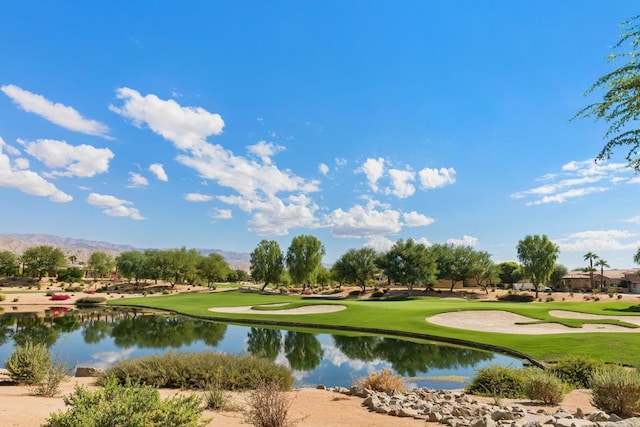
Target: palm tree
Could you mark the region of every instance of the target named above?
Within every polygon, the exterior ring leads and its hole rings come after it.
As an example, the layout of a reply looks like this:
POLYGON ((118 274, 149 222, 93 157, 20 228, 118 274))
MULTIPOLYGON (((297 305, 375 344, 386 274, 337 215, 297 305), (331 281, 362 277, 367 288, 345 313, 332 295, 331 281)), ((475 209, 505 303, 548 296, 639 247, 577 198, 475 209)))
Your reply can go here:
POLYGON ((599 258, 596 254, 592 252, 588 252, 582 257, 585 261, 589 260, 589 265, 588 269, 590 276, 590 288, 593 289, 594 287, 593 271, 594 271, 593 265, 593 261, 599 258))
POLYGON ((602 290, 604 283, 603 271, 605 267, 609 268, 610 267, 606 260, 605 260, 601 258, 594 263, 595 266, 599 266, 600 268, 600 287, 602 290))

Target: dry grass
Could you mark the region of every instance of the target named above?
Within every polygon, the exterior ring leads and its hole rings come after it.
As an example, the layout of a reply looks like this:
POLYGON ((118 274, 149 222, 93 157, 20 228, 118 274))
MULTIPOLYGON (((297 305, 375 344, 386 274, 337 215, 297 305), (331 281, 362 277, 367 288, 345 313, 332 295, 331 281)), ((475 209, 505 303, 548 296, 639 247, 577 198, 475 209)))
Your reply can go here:
POLYGON ((382 369, 381 371, 372 373, 365 377, 358 380, 357 385, 358 387, 370 389, 376 391, 386 392, 391 390, 397 392, 405 391, 406 389, 401 377, 393 374, 391 370, 382 369))

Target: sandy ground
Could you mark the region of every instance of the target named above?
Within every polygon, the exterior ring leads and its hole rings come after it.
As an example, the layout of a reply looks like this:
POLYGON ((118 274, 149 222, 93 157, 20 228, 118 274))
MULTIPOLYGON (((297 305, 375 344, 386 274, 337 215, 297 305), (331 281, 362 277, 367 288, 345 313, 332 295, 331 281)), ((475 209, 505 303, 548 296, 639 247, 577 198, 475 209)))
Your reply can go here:
MULTIPOLYGON (((425 425, 425 421, 387 416, 370 412, 361 406, 362 399, 313 388, 302 388, 287 393, 291 403, 290 413, 292 418, 299 421, 297 425, 303 427, 319 426, 384 426, 393 425, 397 427, 425 425)), ((75 384, 95 387, 93 378, 74 378, 63 384, 60 397, 46 398, 32 396, 30 388, 11 384, 5 381, 0 383, 0 419, 3 426, 31 427, 43 424, 51 413, 66 409, 61 396, 71 394, 75 384)), ((487 310, 480 312, 467 312, 449 313, 428 318, 429 322, 453 327, 509 333, 551 333, 580 332, 577 328, 568 329, 559 325, 546 324, 540 325, 519 325, 518 322, 528 322, 532 319, 497 310, 487 310)), ((68 301, 53 301, 41 293, 7 294, 7 299, 0 304, 5 311, 27 311, 54 306, 70 306, 77 299, 88 294, 77 293, 68 301)), ((574 413, 579 408, 587 414, 596 409, 590 404, 591 396, 589 390, 573 390, 559 406, 552 407, 535 405, 525 400, 502 399, 502 405, 521 405, 529 408, 545 410, 550 413, 562 407, 574 413)), ((235 393, 230 395, 236 409, 224 411, 205 411, 204 418, 213 418, 207 426, 246 426, 242 409, 246 404, 246 395, 235 393)), ((320 304, 288 314, 300 314, 328 310, 344 309, 344 306, 320 304)), ((556 301, 585 301, 584 295, 554 294, 556 301)), ((473 298, 494 300, 500 292, 493 292, 487 295, 480 291, 471 292, 473 298)), ((558 317, 578 316, 575 312, 553 311, 552 315, 558 317)), ((625 295, 621 300, 639 302, 638 295, 625 295)), ((163 398, 184 391, 160 390, 163 398)), ((640 324, 640 316, 623 318, 627 322, 640 324)), ((476 397, 479 401, 493 402, 490 398, 476 397)), ((286 314, 287 310, 273 310, 278 314, 286 314)), ((597 327, 603 325, 592 325, 595 331, 605 331, 597 327)), ((112 294, 108 298, 115 299, 121 296, 112 294)), ((601 301, 611 301, 605 296, 601 301)), ((258 311, 266 314, 272 311, 258 311)), ((598 303, 591 299, 589 303, 598 303)), ((250 310, 249 306, 241 310, 250 310)))
MULTIPOLYGON (((223 307, 210 308, 209 311, 215 312, 241 314, 244 313, 259 314, 299 315, 310 314, 332 313, 346 309, 346 306, 342 305, 317 304, 289 309, 269 310, 256 310, 251 306, 223 307)), ((277 306, 281 304, 269 304, 267 305, 263 305, 260 307, 277 306)))
MULTIPOLYGON (((434 427, 439 425, 412 419, 392 417, 371 412, 361 405, 363 399, 347 396, 329 391, 310 388, 292 390, 286 394, 291 403, 290 414, 291 419, 298 420, 298 427, 333 426, 339 427, 356 426, 381 427, 385 426, 404 427, 427 425, 434 427)), ((42 425, 52 413, 66 410, 62 396, 71 394, 76 384, 91 388, 95 387, 95 378, 74 378, 63 384, 60 397, 46 398, 33 396, 29 387, 9 385, 5 382, 0 384, 0 420, 4 427, 30 427, 42 425)), ((513 399, 503 399, 502 404, 506 406, 520 405, 528 409, 541 410, 551 413, 562 407, 573 413, 579 408, 586 413, 596 410, 590 403, 591 396, 588 390, 575 390, 558 406, 547 406, 533 405, 530 401, 513 399)), ((215 411, 205 411, 202 418, 213 418, 206 426, 213 427, 228 427, 245 426, 243 409, 246 405, 247 398, 246 394, 230 393, 231 410, 215 411)), ((189 392, 161 389, 161 394, 164 398, 178 394, 184 394, 189 392)), ((477 397, 478 400, 493 403, 491 398, 477 397)))

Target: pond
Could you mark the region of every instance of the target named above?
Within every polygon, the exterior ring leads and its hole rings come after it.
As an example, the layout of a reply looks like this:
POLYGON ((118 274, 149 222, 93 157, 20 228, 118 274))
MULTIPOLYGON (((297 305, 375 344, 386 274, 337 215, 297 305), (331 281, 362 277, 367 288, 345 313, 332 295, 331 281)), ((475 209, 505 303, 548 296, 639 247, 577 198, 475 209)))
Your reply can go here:
POLYGON ((446 389, 464 388, 480 368, 492 365, 519 367, 523 365, 522 360, 476 349, 433 343, 420 343, 399 339, 368 335, 349 336, 343 335, 235 325, 149 311, 126 309, 61 310, 52 308, 43 313, 7 313, 0 316, 0 362, 4 363, 16 344, 22 344, 28 341, 45 343, 51 350, 52 354, 79 366, 87 366, 105 369, 120 360, 171 351, 201 351, 206 350, 261 355, 293 369, 296 387, 317 385, 349 387, 359 378, 384 368, 403 376, 407 386, 446 389))

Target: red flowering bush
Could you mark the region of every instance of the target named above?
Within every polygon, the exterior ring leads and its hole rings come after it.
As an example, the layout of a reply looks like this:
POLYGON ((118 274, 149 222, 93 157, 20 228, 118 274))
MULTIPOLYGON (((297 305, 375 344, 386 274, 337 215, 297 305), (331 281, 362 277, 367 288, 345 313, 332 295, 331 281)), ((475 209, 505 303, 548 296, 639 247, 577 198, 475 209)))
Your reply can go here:
POLYGON ((67 294, 54 294, 51 296, 51 300, 61 301, 63 300, 67 300, 71 297, 67 294))

